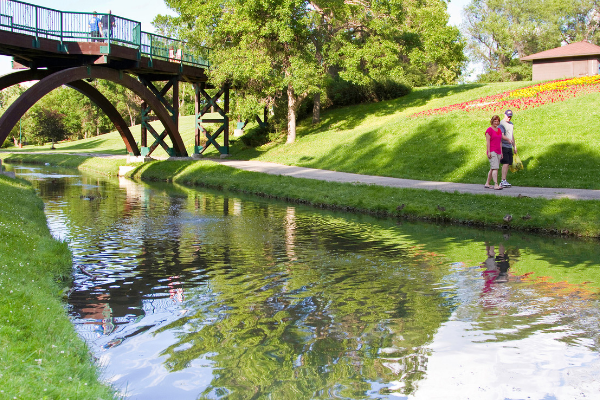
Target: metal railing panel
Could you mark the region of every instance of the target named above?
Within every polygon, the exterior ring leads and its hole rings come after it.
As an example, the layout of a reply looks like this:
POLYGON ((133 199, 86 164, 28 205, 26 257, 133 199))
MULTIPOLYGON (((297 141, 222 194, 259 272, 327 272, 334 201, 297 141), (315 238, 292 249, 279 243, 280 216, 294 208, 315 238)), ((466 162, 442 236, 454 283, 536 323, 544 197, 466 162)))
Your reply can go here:
POLYGON ((117 44, 137 49, 141 55, 182 64, 207 67, 211 66, 208 60, 209 49, 192 49, 184 41, 142 31, 140 22, 109 14, 62 11, 39 6, 15 0, 0 0, 0 30, 4 30, 33 36, 37 38, 47 38, 62 41, 90 41, 107 43, 110 54, 110 44, 117 44), (98 37, 93 36, 90 27, 90 23, 96 16, 103 25, 98 37))

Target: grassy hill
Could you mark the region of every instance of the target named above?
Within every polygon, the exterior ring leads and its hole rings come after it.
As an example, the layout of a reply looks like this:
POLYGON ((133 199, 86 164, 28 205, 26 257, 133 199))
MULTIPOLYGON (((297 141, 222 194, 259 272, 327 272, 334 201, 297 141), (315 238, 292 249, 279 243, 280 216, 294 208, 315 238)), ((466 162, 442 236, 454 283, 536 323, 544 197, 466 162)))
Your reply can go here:
MULTIPOLYGON (((410 95, 391 101, 340 108, 323 112, 321 124, 312 126, 309 119, 299 122, 297 142, 285 145, 284 140, 255 148, 245 148, 240 140, 232 140, 231 153, 234 158, 277 162, 285 164, 374 175, 430 180, 475 183, 484 183, 489 166, 485 152, 484 132, 493 113, 485 111, 456 111, 439 115, 412 117, 411 115, 424 110, 447 106, 531 85, 531 81, 482 85, 476 84, 415 89, 410 95)), ((526 169, 508 177, 513 185, 600 189, 600 180, 596 178, 600 167, 600 139, 595 130, 600 113, 597 109, 600 93, 595 92, 536 108, 516 111, 513 119, 518 150, 526 169)), ((117 154, 125 154, 124 144, 115 132, 97 137, 59 145, 59 151, 99 152, 117 154)), ((193 116, 180 118, 180 129, 186 145, 190 151, 193 144, 193 116)), ((132 129, 134 137, 139 137, 139 126, 132 129)), ((152 155, 166 155, 160 149, 152 155)), ((217 155, 213 148, 207 155, 217 155)), ((35 150, 31 146, 23 150, 35 150)))

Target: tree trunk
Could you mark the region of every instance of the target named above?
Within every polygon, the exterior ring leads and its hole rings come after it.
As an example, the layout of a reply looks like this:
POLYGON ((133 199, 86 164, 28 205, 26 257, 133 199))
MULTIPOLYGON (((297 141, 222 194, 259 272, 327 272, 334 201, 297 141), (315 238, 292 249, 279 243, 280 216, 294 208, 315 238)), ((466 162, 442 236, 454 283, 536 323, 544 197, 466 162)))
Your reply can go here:
POLYGON ((126 105, 128 113, 130 120, 130 125, 132 128, 135 124, 135 117, 133 114, 132 109, 128 103, 126 103, 126 105))
POLYGON ((316 124, 320 122, 320 117, 321 99, 320 92, 314 94, 313 114, 312 119, 312 124, 316 124))
POLYGON ((288 128, 287 139, 286 143, 291 143, 295 142, 296 136, 296 111, 298 100, 295 95, 294 90, 291 83, 289 83, 287 91, 288 99, 288 128))

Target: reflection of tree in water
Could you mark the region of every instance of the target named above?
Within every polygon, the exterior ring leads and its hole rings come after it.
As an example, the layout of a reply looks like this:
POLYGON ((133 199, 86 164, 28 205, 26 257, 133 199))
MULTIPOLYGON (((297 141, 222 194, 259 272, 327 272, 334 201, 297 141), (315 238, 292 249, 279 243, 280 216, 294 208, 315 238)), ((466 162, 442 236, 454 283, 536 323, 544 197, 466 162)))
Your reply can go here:
MULTIPOLYGON (((237 265, 228 270, 214 271, 209 283, 217 298, 186 301, 186 307, 197 311, 161 329, 185 328, 178 341, 164 352, 169 356, 166 366, 172 371, 184 370, 193 360, 208 358, 216 370, 211 385, 203 394, 230 393, 233 399, 269 396, 276 398, 330 398, 332 393, 352 398, 362 398, 372 391, 374 382, 402 393, 412 393, 426 368, 426 345, 449 312, 442 307, 444 300, 427 283, 431 278, 425 258, 415 263, 407 251, 372 239, 360 240, 360 232, 345 232, 330 225, 331 220, 306 217, 291 219, 293 214, 288 210, 282 212, 276 208, 258 207, 254 210, 245 210, 245 217, 251 219, 250 212, 256 211, 269 221, 260 225, 251 223, 244 241, 253 241, 252 236, 260 237, 261 247, 254 247, 256 265, 237 265), (394 257, 381 262, 381 252, 394 257)), ((238 230, 230 236, 240 235, 238 230)))

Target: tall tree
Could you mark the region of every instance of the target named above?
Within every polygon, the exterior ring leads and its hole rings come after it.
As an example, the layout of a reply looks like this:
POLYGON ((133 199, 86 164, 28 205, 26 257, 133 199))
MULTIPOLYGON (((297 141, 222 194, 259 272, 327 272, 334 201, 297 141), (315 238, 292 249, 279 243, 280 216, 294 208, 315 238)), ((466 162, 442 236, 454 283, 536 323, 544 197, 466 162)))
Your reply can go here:
POLYGON ((52 149, 54 147, 55 142, 65 139, 68 135, 68 130, 63 122, 65 116, 53 110, 40 107, 34 107, 31 111, 32 116, 31 117, 36 128, 36 129, 30 133, 33 138, 39 145, 49 141, 52 141, 52 149))
POLYGON ((266 105, 273 105, 276 97, 287 94, 288 114, 288 142, 294 142, 296 134, 296 113, 302 101, 309 93, 318 90, 321 78, 318 72, 315 54, 309 40, 309 10, 304 0, 277 0, 266 2, 259 0, 201 0, 193 3, 183 0, 167 0, 167 4, 179 13, 179 18, 171 19, 167 17, 157 18, 156 24, 164 26, 178 26, 181 33, 190 43, 211 48, 210 58, 213 65, 209 74, 212 83, 217 86, 230 83, 240 91, 247 92, 247 106, 255 115, 266 105))
POLYGON ((331 73, 339 74, 344 80, 360 85, 367 85, 377 81, 391 79, 409 81, 407 70, 412 67, 411 75, 422 74, 424 82, 446 83, 456 79, 464 62, 459 31, 447 26, 448 17, 443 0, 270 0, 202 0, 191 2, 184 0, 166 0, 167 4, 178 13, 178 17, 158 16, 153 23, 164 33, 176 34, 193 44, 211 47, 210 60, 214 66, 209 72, 210 81, 216 85, 230 82, 245 99, 244 111, 248 114, 260 113, 264 106, 273 106, 279 96, 287 99, 288 142, 293 142, 295 138, 297 112, 302 100, 311 94, 316 94, 317 103, 331 73))

